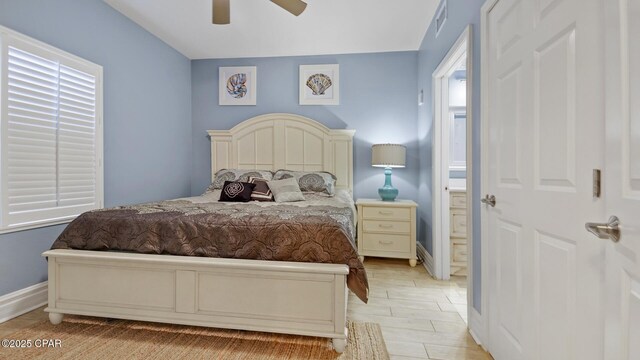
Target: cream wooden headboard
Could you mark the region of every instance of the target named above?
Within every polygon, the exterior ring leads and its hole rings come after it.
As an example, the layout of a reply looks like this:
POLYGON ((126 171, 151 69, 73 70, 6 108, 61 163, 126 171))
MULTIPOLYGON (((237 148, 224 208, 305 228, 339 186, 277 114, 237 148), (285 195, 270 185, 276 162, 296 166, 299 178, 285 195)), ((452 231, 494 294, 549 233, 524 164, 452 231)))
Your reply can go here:
POLYGON ((299 115, 280 113, 262 115, 246 120, 229 130, 207 130, 211 140, 211 157, 212 179, 218 170, 226 168, 278 170, 283 169, 310 171, 329 171, 337 176, 336 188, 353 189, 353 147, 352 143, 355 130, 338 130, 330 129, 311 119, 299 115))

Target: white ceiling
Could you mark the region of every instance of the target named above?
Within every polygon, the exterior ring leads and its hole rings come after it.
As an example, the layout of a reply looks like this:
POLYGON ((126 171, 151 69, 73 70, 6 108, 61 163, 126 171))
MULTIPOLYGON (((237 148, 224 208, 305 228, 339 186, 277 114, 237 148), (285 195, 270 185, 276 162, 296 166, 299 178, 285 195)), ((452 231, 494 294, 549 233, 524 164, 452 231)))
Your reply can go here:
POLYGON ((431 21, 439 0, 306 0, 308 5, 304 13, 297 18, 268 0, 231 0, 231 25, 211 25, 211 0, 103 0, 108 4, 191 59, 257 57, 334 54, 361 53, 417 50, 431 21))

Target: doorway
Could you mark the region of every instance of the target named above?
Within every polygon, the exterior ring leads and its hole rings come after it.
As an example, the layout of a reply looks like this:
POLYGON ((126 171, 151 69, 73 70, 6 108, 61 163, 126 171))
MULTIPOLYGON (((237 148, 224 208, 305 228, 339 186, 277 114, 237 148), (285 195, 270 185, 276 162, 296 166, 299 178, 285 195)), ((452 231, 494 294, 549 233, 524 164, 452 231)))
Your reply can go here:
POLYGON ((472 44, 472 31, 470 25, 463 32, 433 74, 434 93, 433 150, 433 230, 432 234, 433 244, 433 265, 432 274, 438 279, 449 280, 451 276, 467 277, 467 304, 471 307, 471 294, 473 294, 473 282, 471 278, 472 254, 472 234, 471 227, 472 211, 471 202, 472 190, 471 186, 472 170, 471 164, 472 152, 471 140, 472 118, 471 114, 472 44))

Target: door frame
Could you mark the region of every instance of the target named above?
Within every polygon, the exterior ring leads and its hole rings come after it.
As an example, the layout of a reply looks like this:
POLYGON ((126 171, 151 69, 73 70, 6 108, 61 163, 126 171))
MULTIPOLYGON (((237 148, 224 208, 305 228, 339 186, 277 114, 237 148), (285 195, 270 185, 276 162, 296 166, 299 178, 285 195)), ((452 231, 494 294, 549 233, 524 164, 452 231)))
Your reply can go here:
POLYGON ((466 183, 467 205, 467 259, 468 307, 472 306, 473 283, 472 262, 472 216, 472 164, 473 153, 472 138, 472 118, 473 53, 472 28, 470 24, 463 31, 440 64, 432 74, 433 94, 433 127, 432 131, 433 191, 432 211, 433 217, 432 237, 433 243, 433 275, 438 279, 449 279, 450 272, 449 209, 449 192, 443 185, 449 176, 448 158, 449 148, 449 116, 448 81, 451 74, 460 63, 460 58, 466 54, 467 81, 466 86, 466 183))
MULTIPOLYGON (((480 37, 481 53, 480 81, 481 91, 481 135, 479 147, 480 151, 480 194, 488 194, 489 176, 488 166, 489 162, 489 111, 488 107, 489 103, 488 65, 489 57, 489 14, 500 0, 487 0, 481 8, 481 33, 480 37)), ((490 288, 489 265, 488 222, 488 215, 480 203, 478 215, 480 219, 480 228, 481 269, 480 273, 481 283, 481 304, 479 313, 474 307, 469 309, 469 324, 473 333, 478 337, 485 350, 490 351, 490 346, 488 293, 490 288)))

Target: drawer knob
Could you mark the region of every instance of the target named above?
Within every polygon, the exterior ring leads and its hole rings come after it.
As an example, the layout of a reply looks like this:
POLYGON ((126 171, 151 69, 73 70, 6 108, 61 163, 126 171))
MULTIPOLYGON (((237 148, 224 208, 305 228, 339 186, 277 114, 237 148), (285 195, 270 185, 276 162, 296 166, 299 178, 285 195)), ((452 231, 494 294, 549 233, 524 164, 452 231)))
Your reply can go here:
POLYGON ((379 214, 382 215, 391 215, 394 213, 391 211, 386 211, 383 210, 379 211, 379 214))
POLYGON ((391 224, 379 224, 378 226, 381 228, 391 228, 394 226, 391 224))
POLYGON ((394 243, 391 241, 384 241, 380 240, 379 243, 379 244, 386 245, 390 245, 394 243))

